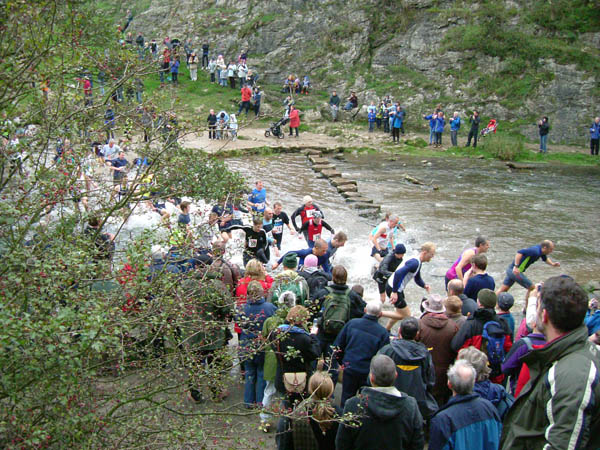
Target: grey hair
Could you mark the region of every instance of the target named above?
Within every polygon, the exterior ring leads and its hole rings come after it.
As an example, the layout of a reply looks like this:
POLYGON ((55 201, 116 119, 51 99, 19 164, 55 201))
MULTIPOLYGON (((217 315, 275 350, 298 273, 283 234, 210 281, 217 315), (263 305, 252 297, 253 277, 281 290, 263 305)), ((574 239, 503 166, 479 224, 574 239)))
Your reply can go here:
POLYGON ((399 221, 399 216, 396 214, 392 214, 389 216, 389 220, 392 221, 399 221))
POLYGON ((284 306, 288 308, 293 308, 296 304, 296 296, 294 292, 290 291, 285 291, 279 295, 278 299, 278 303, 280 306, 284 306))
POLYGON ((466 361, 470 363, 475 369, 477 374, 476 378, 476 382, 488 380, 491 369, 488 364, 488 358, 486 354, 473 346, 469 346, 468 348, 461 349, 458 354, 458 358, 466 361))
POLYGON ((452 389, 456 394, 463 395, 467 395, 473 392, 473 390, 477 374, 475 368, 467 360, 459 359, 448 369, 447 375, 452 389))
POLYGON ((366 306, 366 313, 372 316, 374 316, 378 317, 381 313, 382 309, 382 305, 380 301, 369 301, 366 306))
POLYGON ((373 378, 373 384, 378 387, 388 387, 393 386, 396 376, 396 366, 393 360, 389 356, 378 354, 371 359, 370 368, 370 374, 373 378))

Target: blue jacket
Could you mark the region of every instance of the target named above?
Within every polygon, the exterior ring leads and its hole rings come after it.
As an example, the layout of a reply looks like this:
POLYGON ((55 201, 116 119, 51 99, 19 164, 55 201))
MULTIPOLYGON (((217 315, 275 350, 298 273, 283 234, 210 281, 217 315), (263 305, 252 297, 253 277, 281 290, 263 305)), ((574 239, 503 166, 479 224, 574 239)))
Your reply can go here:
POLYGON ((402 116, 398 110, 394 115, 393 118, 393 127, 396 128, 402 128, 403 120, 403 114, 402 116))
POLYGON ((375 122, 376 118, 376 113, 374 112, 369 112, 368 115, 368 122, 375 122))
POLYGON ((180 62, 177 60, 175 60, 172 64, 170 70, 171 73, 178 73, 179 69, 180 62))
POLYGON ((444 132, 445 122, 444 118, 438 117, 435 122, 434 129, 435 132, 439 132, 440 133, 444 132))
POLYGON ((600 139, 600 123, 593 122, 590 128, 590 135, 591 139, 600 139))
POLYGON ((456 118, 451 119, 450 123, 451 131, 457 131, 459 130, 461 125, 461 121, 460 117, 456 117, 456 118))
POLYGON ((350 373, 365 375, 369 373, 371 358, 384 346, 389 342, 389 334, 387 330, 379 324, 377 317, 366 314, 361 318, 353 319, 346 323, 334 342, 334 346, 341 350, 336 354, 338 361, 344 364, 344 370, 350 373))
POLYGON ((593 314, 589 309, 586 314, 584 322, 588 329, 588 336, 593 334, 600 329, 600 311, 595 311, 593 314))
MULTIPOLYGON (((303 266, 305 257, 313 253, 313 248, 306 248, 308 249, 296 250, 288 252, 281 257, 276 263, 281 264, 283 260, 288 253, 295 253, 299 260, 298 263, 298 267, 303 266)), ((322 268, 324 272, 331 274, 332 268, 329 259, 331 255, 330 251, 328 251, 323 255, 318 257, 318 265, 322 268)))
POLYGON ((236 320, 242 330, 240 337, 240 341, 246 341, 257 338, 261 334, 265 320, 273 315, 277 309, 272 303, 266 302, 264 298, 262 298, 252 303, 247 303, 244 307, 243 312, 236 317, 236 320))
POLYGON ((435 118, 434 119, 433 114, 431 114, 424 117, 425 120, 429 120, 430 124, 430 128, 433 129, 434 129, 437 121, 437 118, 435 118))
POLYGON ((432 417, 430 425, 430 433, 429 450, 455 449, 484 450, 499 448, 502 424, 496 408, 488 401, 479 397, 475 392, 471 394, 454 396, 432 417))

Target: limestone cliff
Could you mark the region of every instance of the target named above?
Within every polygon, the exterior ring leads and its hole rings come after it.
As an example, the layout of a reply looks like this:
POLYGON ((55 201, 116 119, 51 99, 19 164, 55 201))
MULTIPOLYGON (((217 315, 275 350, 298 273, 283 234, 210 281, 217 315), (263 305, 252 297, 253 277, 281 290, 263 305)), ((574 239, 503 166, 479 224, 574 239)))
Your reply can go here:
POLYGON ((192 38, 196 49, 208 41, 212 53, 221 53, 234 60, 242 49, 248 49, 251 63, 264 79, 278 83, 289 74, 310 75, 314 85, 322 89, 337 88, 344 96, 350 88, 357 91, 362 104, 388 93, 401 101, 415 118, 441 102, 446 111, 458 110, 464 114, 478 108, 484 117, 495 117, 504 125, 531 137, 536 137, 535 120, 544 114, 550 117, 553 141, 582 142, 588 137, 588 128, 600 99, 600 3, 596 0, 555 0, 551 2, 536 0, 458 1, 442 0, 286 0, 153 0, 138 3, 132 28, 143 31, 146 36, 192 38))

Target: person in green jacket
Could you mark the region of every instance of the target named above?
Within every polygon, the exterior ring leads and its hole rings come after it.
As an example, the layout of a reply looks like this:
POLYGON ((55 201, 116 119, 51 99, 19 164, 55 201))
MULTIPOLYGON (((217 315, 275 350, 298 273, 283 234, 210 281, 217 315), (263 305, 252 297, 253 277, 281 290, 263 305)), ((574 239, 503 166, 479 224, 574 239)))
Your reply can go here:
POLYGON ((588 305, 587 293, 569 276, 560 276, 550 278, 537 287, 538 302, 536 328, 546 336, 547 343, 544 347, 533 350, 521 358, 530 370, 530 379, 505 418, 501 441, 501 449, 600 449, 600 368, 600 353, 588 340, 588 333, 584 321, 588 305))
MULTIPOLYGON (((276 394, 275 381, 277 365, 277 357, 272 347, 268 344, 265 348, 265 357, 263 369, 263 378, 266 383, 263 399, 263 410, 260 414, 261 420, 260 430, 268 432, 270 428, 269 420, 271 416, 267 411, 273 400, 274 395, 276 394)), ((294 292, 290 291, 282 292, 276 302, 273 298, 272 301, 278 308, 274 315, 268 318, 263 325, 262 336, 268 342, 271 334, 279 326, 284 324, 289 310, 296 305, 296 296, 294 292)))

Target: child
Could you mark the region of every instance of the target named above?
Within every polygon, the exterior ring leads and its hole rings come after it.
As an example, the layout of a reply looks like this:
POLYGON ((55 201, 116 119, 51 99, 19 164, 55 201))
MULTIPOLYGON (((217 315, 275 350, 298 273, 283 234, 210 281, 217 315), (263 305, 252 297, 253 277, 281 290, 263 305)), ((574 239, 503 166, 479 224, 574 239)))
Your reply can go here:
POLYGON ((237 140, 237 135, 238 125, 237 120, 235 114, 231 114, 230 116, 229 125, 229 129, 230 135, 233 141, 237 140))
POLYGON ((510 312, 510 310, 514 304, 514 299, 512 295, 507 292, 503 292, 498 295, 497 311, 497 315, 502 319, 508 324, 514 339, 515 327, 515 321, 513 316, 510 312))
POLYGON ((376 119, 376 112, 372 110, 371 109, 368 113, 368 117, 367 115, 369 126, 369 133, 373 132, 376 119))
POLYGON ((308 93, 310 86, 310 81, 308 75, 305 75, 302 84, 302 92, 303 94, 308 95, 308 93))
POLYGON ((387 107, 384 107, 382 113, 382 117, 384 128, 384 133, 389 133, 390 129, 390 125, 389 127, 390 122, 390 118, 389 111, 387 107))

